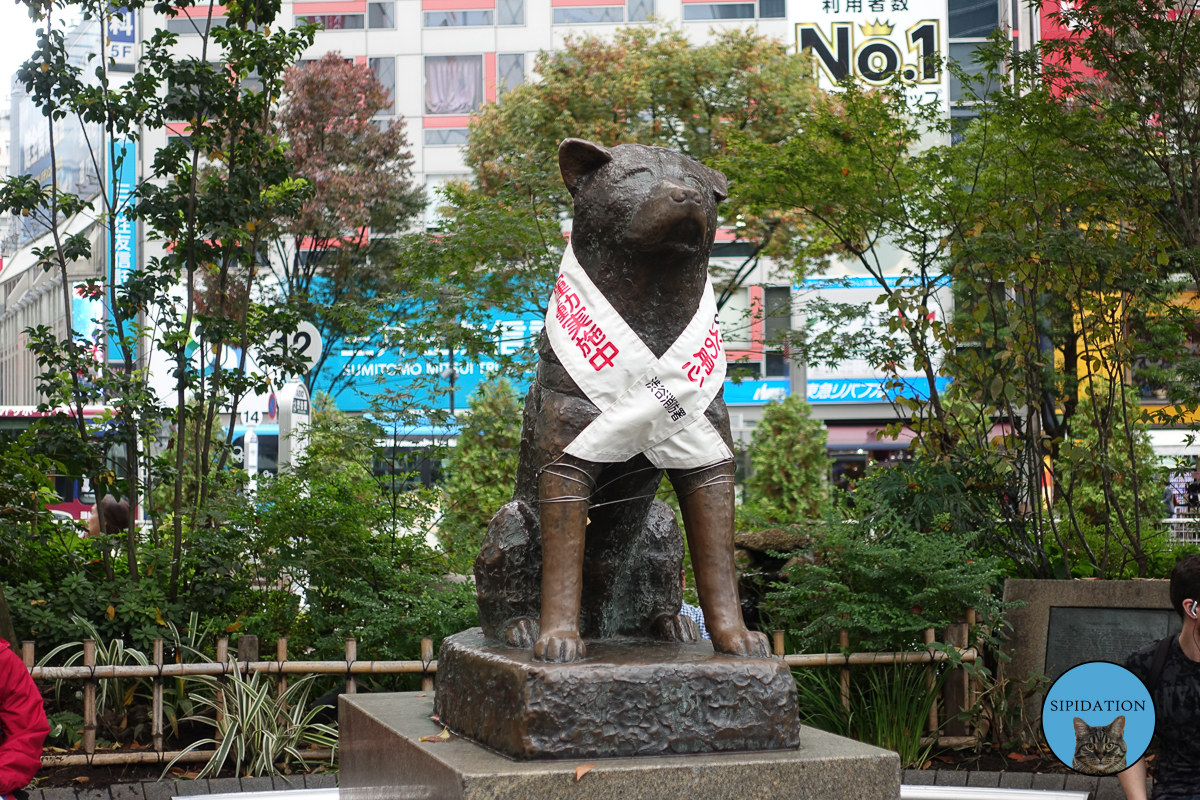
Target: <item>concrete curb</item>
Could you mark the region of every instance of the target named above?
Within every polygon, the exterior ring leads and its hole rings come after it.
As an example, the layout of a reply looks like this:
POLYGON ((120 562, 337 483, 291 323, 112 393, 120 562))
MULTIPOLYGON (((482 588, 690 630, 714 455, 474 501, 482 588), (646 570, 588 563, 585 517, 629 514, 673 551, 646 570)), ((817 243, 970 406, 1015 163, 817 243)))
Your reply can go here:
MULTIPOLYGON (((1092 792, 1095 800, 1124 800, 1125 796, 1115 776, 1095 777, 1078 774, 944 770, 909 770, 902 770, 902 783, 912 785, 991 787, 1021 789, 1082 791, 1092 792)), ((1153 782, 1147 780, 1147 795, 1153 782)))
POLYGON ((169 800, 173 797, 206 794, 217 794, 258 791, 279 791, 295 789, 315 789, 334 788, 339 784, 336 772, 281 777, 231 778, 149 781, 113 784, 108 787, 92 787, 35 789, 28 792, 29 800, 169 800))

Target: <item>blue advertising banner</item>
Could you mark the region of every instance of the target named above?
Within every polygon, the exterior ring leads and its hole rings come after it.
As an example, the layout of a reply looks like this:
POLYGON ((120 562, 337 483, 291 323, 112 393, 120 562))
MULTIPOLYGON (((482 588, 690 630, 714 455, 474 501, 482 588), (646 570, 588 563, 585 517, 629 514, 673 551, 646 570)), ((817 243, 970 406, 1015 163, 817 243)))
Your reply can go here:
MULTIPOLYGON (((108 274, 113 277, 117 286, 122 286, 137 266, 137 224, 124 213, 132 206, 137 180, 136 143, 129 141, 115 141, 110 144, 109 154, 110 160, 109 175, 111 184, 109 194, 115 214, 113 219, 112 246, 108 253, 111 260, 108 274)), ((108 357, 110 361, 120 361, 124 358, 114 331, 110 331, 108 346, 108 357)), ((136 346, 132 357, 137 359, 136 346)), ((128 336, 132 331, 124 331, 128 336)))
MULTIPOLYGON (((888 402, 895 397, 928 398, 928 385, 924 378, 902 378, 903 387, 887 389, 888 379, 880 378, 848 378, 846 379, 808 379, 807 384, 807 401, 811 404, 852 403, 877 403, 888 402)), ((936 378, 936 385, 940 394, 950 385, 950 378, 936 378)))
POLYGON ((746 405, 760 405, 775 400, 782 401, 790 395, 790 380, 786 379, 742 380, 739 384, 727 379, 724 384, 724 399, 727 406, 746 405))
MULTIPOLYGON (((447 409, 451 406, 448 373, 450 355, 448 350, 438 349, 419 353, 393 348, 333 342, 332 350, 314 384, 313 391, 334 391, 339 410, 350 412, 368 412, 371 408, 371 398, 386 392, 407 394, 412 405, 427 408, 447 409)), ((497 348, 502 355, 512 356, 527 346, 533 352, 543 328, 544 317, 532 316, 496 320, 493 324, 497 348)), ((788 379, 725 381, 724 395, 727 405, 760 405, 775 400, 783 400, 790 394, 788 379)), ((470 396, 480 384, 496 374, 499 368, 497 361, 485 359, 470 361, 457 352, 453 360, 456 372, 453 395, 455 410, 467 407, 470 396)), ((515 389, 523 397, 533 376, 531 370, 519 378, 511 379, 515 389)))
MULTIPOLYGON (((382 347, 335 341, 328 346, 332 348, 313 387, 313 392, 326 391, 334 394, 339 410, 351 412, 363 412, 371 409, 371 398, 386 393, 408 393, 406 400, 414 406, 447 409, 451 406, 450 380, 447 373, 450 366, 450 352, 446 349, 433 349, 423 352, 407 351, 397 347, 382 347)), ((540 315, 496 320, 492 327, 500 355, 513 356, 524 347, 535 348, 544 324, 544 316, 540 315)), ((495 375, 499 368, 497 361, 485 359, 471 360, 456 352, 454 356, 454 378, 453 405, 455 409, 465 408, 471 395, 480 383, 495 375)), ((511 381, 522 396, 528 387, 529 377, 511 381)))

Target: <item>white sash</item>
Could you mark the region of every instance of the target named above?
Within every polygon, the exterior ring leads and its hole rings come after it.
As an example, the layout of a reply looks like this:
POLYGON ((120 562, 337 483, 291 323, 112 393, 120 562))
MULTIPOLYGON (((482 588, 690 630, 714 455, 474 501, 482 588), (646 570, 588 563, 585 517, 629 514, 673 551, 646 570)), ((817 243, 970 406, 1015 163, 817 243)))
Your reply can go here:
POLYGON ((568 454, 597 463, 621 463, 643 452, 656 467, 681 469, 705 466, 732 458, 732 453, 703 413, 722 387, 726 372, 726 356, 719 330, 716 304, 709 279, 698 309, 689 324, 662 357, 657 359, 588 277, 568 245, 547 312, 545 328, 554 351, 568 373, 601 414, 565 449, 568 454))

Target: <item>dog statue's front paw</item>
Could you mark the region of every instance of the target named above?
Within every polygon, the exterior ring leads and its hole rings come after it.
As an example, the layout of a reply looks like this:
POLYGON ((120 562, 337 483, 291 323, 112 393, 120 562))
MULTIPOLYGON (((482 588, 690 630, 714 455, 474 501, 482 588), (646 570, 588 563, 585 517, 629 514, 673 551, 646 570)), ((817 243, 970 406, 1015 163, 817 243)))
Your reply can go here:
POLYGON ((508 646, 516 648, 527 649, 533 646, 538 636, 538 621, 523 617, 512 622, 504 631, 504 641, 508 646))
POLYGON ((542 634, 538 639, 534 647, 534 659, 542 661, 560 663, 568 663, 576 661, 586 656, 586 648, 577 631, 562 630, 564 631, 550 631, 542 634))
POLYGON ((769 658, 771 654, 769 644, 765 635, 759 632, 750 631, 743 627, 720 631, 713 630, 710 626, 709 631, 714 648, 717 652, 747 657, 762 658, 769 658))
POLYGON ((692 618, 679 614, 666 614, 656 619, 653 625, 653 635, 661 641, 687 643, 693 643, 699 641, 700 635, 698 626, 692 618))

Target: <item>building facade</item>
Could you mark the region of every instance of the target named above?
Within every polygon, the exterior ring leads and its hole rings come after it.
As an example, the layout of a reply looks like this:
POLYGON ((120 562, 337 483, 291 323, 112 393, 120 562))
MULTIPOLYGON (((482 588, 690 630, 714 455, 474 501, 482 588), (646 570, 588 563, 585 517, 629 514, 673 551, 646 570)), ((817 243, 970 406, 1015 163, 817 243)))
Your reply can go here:
MULTIPOLYGON (((470 178, 462 153, 471 116, 510 87, 532 79, 537 52, 560 47, 568 37, 612 35, 619 27, 663 21, 680 27, 693 43, 703 43, 724 27, 748 28, 790 44, 812 48, 823 82, 848 69, 867 79, 893 69, 912 70, 914 83, 955 117, 971 116, 960 87, 944 73, 926 75, 919 64, 922 54, 945 54, 974 70, 970 52, 997 28, 1013 28, 1012 21, 1030 18, 1032 25, 1014 30, 1014 42, 1026 43, 1036 36, 1036 22, 1021 0, 929 0, 546 0, 324 0, 282 3, 281 21, 319 21, 323 26, 305 60, 333 52, 370 67, 394 98, 380 121, 404 119, 413 153, 415 178, 431 193, 447 180, 470 178)), ((803 393, 830 428, 831 449, 850 460, 892 456, 906 444, 880 445, 873 432, 896 419, 896 410, 878 391, 880 377, 861 364, 830 373, 808 371, 768 344, 778 328, 800 325, 799 300, 831 288, 793 283, 791 274, 763 261, 723 311, 732 367, 741 380, 725 386, 736 438, 747 443, 767 401, 803 393)), ((21 330, 35 324, 67 325, 57 278, 32 269, 35 232, 25 231, 0 273, 0 405, 36 403, 35 366, 24 351, 21 330)), ((130 21, 128 69, 134 69, 138 42, 160 26, 178 33, 180 55, 200 56, 201 36, 210 8, 197 5, 186 17, 166 18, 147 10, 130 21)), ((140 175, 147 175, 155 151, 171 137, 186 134, 185 123, 145 133, 134 159, 140 175)), ((541 332, 538 320, 508 320, 497 325, 501 346, 520 346, 541 332)), ((714 255, 714 265, 739 264, 747 247, 722 230, 714 255)), ((22 131, 14 118, 14 149, 35 156, 31 131, 22 131)), ((70 281, 103 275, 102 264, 76 264, 70 281)), ((411 368, 427 373, 440 368, 436 355, 417 358, 411 368)), ((139 236, 134 251, 141 260, 154 252, 139 236)), ((95 32, 84 25, 77 35, 83 49, 95 32)), ((224 7, 211 9, 213 25, 224 24, 224 7)), ((98 312, 81 303, 76 322, 98 312)), ((388 380, 404 381, 403 369, 391 369, 388 380)), ((465 405, 468 383, 456 399, 459 409, 465 405)), ((30 165, 14 160, 14 169, 30 171, 30 165)), ((847 276, 861 279, 849 265, 842 268, 847 276)), ((349 397, 346 410, 363 410, 349 397)), ((437 224, 430 211, 425 224, 437 224)))

